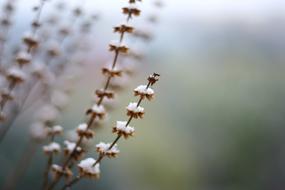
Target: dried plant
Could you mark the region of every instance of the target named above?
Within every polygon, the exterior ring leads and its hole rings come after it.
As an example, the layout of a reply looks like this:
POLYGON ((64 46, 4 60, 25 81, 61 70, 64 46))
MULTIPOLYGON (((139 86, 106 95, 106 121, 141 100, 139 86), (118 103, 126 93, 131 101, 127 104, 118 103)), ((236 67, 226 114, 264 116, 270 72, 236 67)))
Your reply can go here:
MULTIPOLYGON (((41 14, 45 4, 46 0, 41 0, 39 6, 35 7, 36 13, 35 17, 31 25, 32 29, 31 33, 24 35, 22 39, 27 49, 21 51, 16 55, 15 60, 16 64, 14 64, 6 70, 4 74, 6 78, 6 84, 5 88, 1 89, 0 112, 0 122, 4 122, 7 116, 5 115, 4 110, 7 103, 15 99, 13 92, 16 87, 22 84, 28 79, 28 77, 24 70, 24 67, 32 63, 33 51, 35 51, 39 45, 39 41, 37 36, 37 32, 40 26, 40 20, 41 14)), ((9 128, 2 125, 0 128, 0 140, 2 140, 6 133, 9 128)))
MULTIPOLYGON (((142 54, 136 50, 134 40, 131 48, 125 44, 127 33, 130 39, 141 39, 148 42, 152 34, 139 29, 131 24, 132 19, 141 15, 141 11, 137 6, 142 0, 128 0, 128 5, 122 8, 122 14, 127 18, 123 23, 113 27, 113 32, 119 35, 117 40, 110 43, 108 47, 112 55, 110 63, 101 68, 104 82, 103 87, 95 90, 95 102, 86 112, 85 116, 87 120, 79 125, 75 130, 75 139, 68 138, 68 132, 58 123, 58 119, 64 111, 73 90, 74 83, 80 81, 79 72, 86 61, 90 48, 88 43, 91 39, 94 21, 99 17, 95 14, 89 15, 84 12, 83 3, 71 10, 66 1, 57 2, 54 8, 54 12, 42 18, 42 12, 48 0, 39 0, 39 5, 34 7, 35 15, 31 24, 30 32, 23 35, 21 44, 16 44, 15 51, 6 52, 4 47, 8 45, 8 31, 13 27, 12 20, 14 8, 18 2, 9 0, 5 5, 1 22, 0 35, 0 74, 4 79, 4 83, 0 85, 0 141, 2 141, 10 127, 14 125, 21 114, 31 111, 30 135, 29 141, 24 151, 5 181, 4 189, 15 189, 19 181, 25 173, 38 147, 42 145, 42 149, 47 159, 43 171, 42 190, 53 190, 61 180, 65 178, 65 185, 60 189, 68 189, 83 178, 100 178, 100 164, 105 157, 114 158, 119 154, 117 143, 122 137, 126 139, 134 135, 134 128, 129 125, 133 119, 140 119, 144 117, 145 111, 141 104, 143 100, 152 100, 154 93, 152 87, 158 80, 159 74, 154 73, 148 77, 148 83, 137 87, 134 91, 134 96, 140 97, 137 102, 132 102, 126 107, 128 119, 127 121, 118 121, 111 131, 117 136, 114 141, 110 143, 101 142, 96 145, 97 159, 89 158, 84 158, 85 154, 92 151, 94 145, 87 144, 96 136, 96 127, 104 124, 107 115, 111 113, 110 105, 114 106, 114 101, 120 90, 125 89, 130 78, 134 76, 136 64, 142 61, 142 54), (56 156, 61 156, 61 164, 55 164, 56 156), (67 137, 62 143, 56 142, 62 139, 61 135, 67 137), (75 167, 79 168, 77 173, 75 167)), ((147 22, 153 23, 156 19, 147 18, 147 22)), ((159 1, 155 1, 155 5, 160 7, 159 1)))
MULTIPOLYGON (((81 160, 79 164, 77 165, 79 170, 79 174, 75 177, 68 183, 61 188, 63 190, 69 188, 83 178, 88 178, 95 179, 99 178, 100 174, 100 164, 105 157, 112 158, 116 157, 119 152, 118 148, 116 144, 122 137, 126 139, 134 135, 135 129, 129 125, 133 119, 143 118, 144 112, 144 108, 140 106, 143 100, 145 99, 149 100, 153 99, 154 95, 154 91, 151 87, 158 81, 159 74, 154 73, 148 77, 148 85, 141 85, 134 89, 134 95, 139 97, 138 102, 132 103, 132 102, 126 107, 127 111, 127 116, 129 116, 128 121, 117 121, 115 127, 113 127, 113 133, 117 135, 116 139, 111 143, 105 143, 101 142, 96 145, 96 150, 99 155, 96 160, 92 158, 88 158, 81 160)), ((84 130, 87 127, 83 127, 84 133, 77 133, 81 137, 89 138, 88 130, 84 130)), ((61 170, 54 170, 58 176, 58 172, 63 172, 61 168, 57 165, 53 165, 53 168, 58 168, 61 170)), ((78 129, 82 131, 82 129, 79 125, 78 129)), ((66 177, 70 177, 71 173, 66 177)))

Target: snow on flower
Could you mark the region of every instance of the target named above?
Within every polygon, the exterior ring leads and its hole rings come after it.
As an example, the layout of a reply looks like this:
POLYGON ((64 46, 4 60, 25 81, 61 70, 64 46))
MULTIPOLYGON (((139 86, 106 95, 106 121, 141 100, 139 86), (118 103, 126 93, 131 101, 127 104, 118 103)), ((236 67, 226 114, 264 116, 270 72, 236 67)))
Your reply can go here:
POLYGON ((62 166, 61 166, 54 164, 51 166, 51 169, 56 179, 58 176, 62 176, 62 175, 68 178, 70 178, 73 174, 71 170, 67 168, 63 169, 62 166))
POLYGON ((96 117, 98 116, 100 119, 104 119, 103 118, 105 115, 106 114, 105 109, 102 105, 99 106, 96 104, 92 106, 92 108, 87 110, 87 114, 91 114, 96 117))
POLYGON ((145 97, 149 100, 151 100, 153 98, 154 94, 154 90, 149 87, 147 89, 147 85, 139 85, 138 87, 134 89, 135 96, 140 96, 141 98, 145 98, 145 97))
POLYGON ((132 102, 126 107, 127 111, 127 115, 130 116, 134 117, 135 118, 142 118, 144 114, 144 108, 140 106, 138 106, 138 103, 134 103, 132 102))
POLYGON ((19 83, 25 81, 27 77, 26 73, 25 73, 18 67, 14 66, 10 68, 9 68, 7 72, 7 78, 12 81, 14 82, 18 82, 19 83))
MULTIPOLYGON (((75 143, 65 140, 64 143, 65 147, 65 151, 69 153, 69 154, 72 153, 72 152, 75 148, 76 147, 76 143, 75 143)), ((81 147, 77 147, 76 149, 77 151, 81 151, 83 149, 81 147)))
POLYGON ((62 133, 63 131, 63 127, 58 125, 54 125, 56 126, 53 126, 47 129, 48 134, 51 135, 58 135, 62 133))
POLYGON ((46 154, 57 153, 60 151, 60 146, 59 144, 55 142, 51 142, 50 144, 43 146, 43 150, 46 154))
POLYGON ((128 121, 117 121, 116 126, 117 127, 113 127, 113 133, 117 133, 118 135, 122 135, 125 137, 123 138, 128 138, 129 136, 133 136, 135 130, 134 128, 130 126, 126 126, 127 122, 128 121))
POLYGON ((93 137, 94 136, 94 132, 92 130, 88 129, 88 125, 85 123, 81 124, 77 127, 77 132, 78 136, 86 137, 88 139, 93 137))
POLYGON ((100 164, 98 163, 94 166, 93 166, 96 162, 96 160, 92 158, 88 158, 83 160, 78 164, 79 171, 82 177, 83 176, 90 178, 99 178, 100 174, 100 164))
POLYGON ((17 61, 19 65, 23 65, 28 64, 31 62, 32 56, 26 52, 22 51, 18 53, 16 57, 16 61, 17 61))
POLYGON ((112 157, 116 157, 116 155, 120 152, 117 147, 117 144, 115 144, 110 150, 111 143, 107 143, 101 142, 100 143, 96 145, 96 151, 101 154, 107 155, 109 158, 112 157))

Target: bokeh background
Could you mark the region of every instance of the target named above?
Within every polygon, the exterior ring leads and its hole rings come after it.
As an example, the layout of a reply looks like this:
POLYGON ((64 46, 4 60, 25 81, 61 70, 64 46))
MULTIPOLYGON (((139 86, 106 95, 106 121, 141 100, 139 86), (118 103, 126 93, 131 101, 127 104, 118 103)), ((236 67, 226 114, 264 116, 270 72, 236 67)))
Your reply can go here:
MULTIPOLYGON (((115 121, 125 119, 124 108, 133 99, 131 90, 138 84, 143 83, 147 75, 155 71, 161 74, 161 80, 155 88, 157 94, 154 102, 145 104, 146 110, 145 120, 133 122, 137 132, 135 137, 119 143, 121 153, 117 159, 104 161, 101 166, 102 176, 99 181, 84 180, 73 188, 75 189, 170 190, 174 189, 185 190, 283 190, 285 185, 285 73, 285 39, 285 1, 279 0, 163 0, 165 6, 160 10, 153 10, 147 1, 142 7, 143 15, 155 11, 159 17, 159 23, 151 29, 155 35, 154 40, 146 45, 146 58, 135 78, 128 84, 128 88, 118 98, 117 108, 112 115, 104 129, 97 131, 95 142, 112 140, 111 128, 115 121)), ((94 35, 94 56, 84 71, 86 72, 76 86, 76 90, 68 107, 58 122, 66 128, 75 128, 84 118, 83 112, 91 103, 93 90, 101 86, 99 70, 101 64, 109 60, 110 55, 107 50, 107 43, 114 38, 111 27, 121 22, 120 9, 127 2, 108 0, 86 0, 84 6, 90 12, 95 11, 101 15, 95 26, 94 35)), ((31 119, 25 114, 20 117, 1 144, 0 165, 0 184, 3 184, 9 172, 15 167, 15 163, 21 156, 29 139, 28 128, 31 119)), ((40 188, 46 158, 39 147, 39 149, 17 189, 36 189, 40 188)), ((17 12, 16 26, 11 33, 14 42, 18 43, 21 36, 16 34, 28 30, 33 13, 30 8, 38 1, 32 0, 19 0, 19 6, 17 12)), ((69 6, 76 6, 82 2, 72 0, 69 6)), ((48 6, 43 15, 53 10, 48 6)), ((138 19, 137 25, 144 22, 138 19)))

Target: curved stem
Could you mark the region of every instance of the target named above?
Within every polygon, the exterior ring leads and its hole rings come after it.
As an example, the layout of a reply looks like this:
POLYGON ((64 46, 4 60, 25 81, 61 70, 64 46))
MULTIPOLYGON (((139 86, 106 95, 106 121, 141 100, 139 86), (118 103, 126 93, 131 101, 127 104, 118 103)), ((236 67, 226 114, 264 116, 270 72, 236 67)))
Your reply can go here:
MULTIPOLYGON (((43 186, 43 190, 47 188, 48 184, 48 175, 53 162, 53 153, 51 153, 48 158, 48 160, 45 171, 44 172, 44 177, 43 186)), ((54 139, 54 135, 52 135, 51 138, 51 143, 54 139)))
MULTIPOLYGON (((111 150, 119 140, 122 136, 121 134, 118 134, 114 141, 111 144, 108 148, 108 150, 111 150)), ((100 154, 98 158, 94 164, 92 166, 94 167, 95 166, 102 161, 105 156, 105 154, 100 154)), ((129 125, 133 118, 133 115, 131 115, 128 120, 125 126, 126 128, 129 125)), ((137 103, 136 107, 139 107, 141 103, 144 98, 142 97, 140 97, 139 101, 137 103)), ((147 84, 146 89, 148 89, 151 84, 151 82, 147 82, 149 83, 147 84)))
POLYGON ((82 179, 81 176, 76 176, 73 180, 66 184, 60 189, 63 190, 64 190, 71 187, 73 185, 80 181, 82 179))

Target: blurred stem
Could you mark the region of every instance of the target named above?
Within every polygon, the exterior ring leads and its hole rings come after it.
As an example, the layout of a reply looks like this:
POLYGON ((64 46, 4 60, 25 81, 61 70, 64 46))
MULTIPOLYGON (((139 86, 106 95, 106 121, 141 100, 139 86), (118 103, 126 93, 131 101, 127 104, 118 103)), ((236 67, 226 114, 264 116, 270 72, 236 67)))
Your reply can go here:
MULTIPOLYGON (((64 169, 68 166, 70 161, 71 161, 76 150, 80 145, 83 139, 82 135, 77 142, 75 147, 74 147, 73 151, 64 163, 63 165, 63 169, 64 169)), ((55 186, 60 180, 62 176, 63 175, 59 175, 51 184, 48 188, 47 190, 52 190, 55 186)), ((115 53, 113 60, 112 69, 114 69, 117 63, 117 61, 119 57, 119 52, 118 49, 115 53)), ((87 126, 86 130, 88 130, 92 125, 96 118, 97 117, 93 115, 90 119, 87 126)), ((104 90, 107 90, 109 87, 109 85, 113 76, 109 76, 106 81, 105 85, 104 86, 104 90)), ((103 101, 105 96, 101 96, 97 102, 97 106, 99 106, 101 105, 103 101)), ((124 38, 124 33, 122 33, 119 38, 119 41, 122 42, 124 38)), ((129 14, 126 20, 127 22, 128 23, 131 18, 131 17, 129 14)), ((64 188, 64 189, 68 187, 69 186, 65 187, 64 188)), ((76 180, 75 183, 77 182, 76 180)))
MULTIPOLYGON (((83 136, 81 136, 76 143, 76 144, 73 150, 67 158, 65 162, 64 163, 62 168, 64 169, 69 166, 69 164, 73 157, 77 149, 77 147, 79 147, 83 139, 83 136)), ((55 186, 60 180, 62 176, 62 174, 60 174, 51 184, 47 189, 50 190, 54 188, 55 186)), ((93 115, 90 119, 87 125, 87 130, 91 127, 96 117, 93 115)))
POLYGON ((78 176, 77 176, 71 181, 62 187, 61 190, 64 190, 68 188, 72 188, 70 187, 75 184, 81 180, 82 179, 80 175, 78 176))
MULTIPOLYGON (((48 181, 49 175, 48 175, 53 162, 53 154, 52 151, 48 157, 48 159, 45 171, 44 172, 43 188, 43 190, 47 188, 48 186, 48 181)), ((55 138, 54 133, 51 137, 50 142, 53 142, 54 140, 54 136, 55 138)))
MULTIPOLYGON (((121 134, 118 134, 114 141, 111 144, 108 149, 109 150, 111 150, 119 140, 122 136, 121 134)), ((94 167, 99 163, 102 161, 105 156, 105 154, 100 154, 98 158, 94 164, 93 163, 93 167, 94 167)), ((133 118, 133 115, 131 115, 128 120, 125 126, 126 128, 129 125, 133 118)), ((139 107, 143 99, 143 97, 141 97, 137 103, 137 106, 135 107, 139 107)), ((147 85, 146 89, 148 89, 151 83, 149 82, 147 85)))

